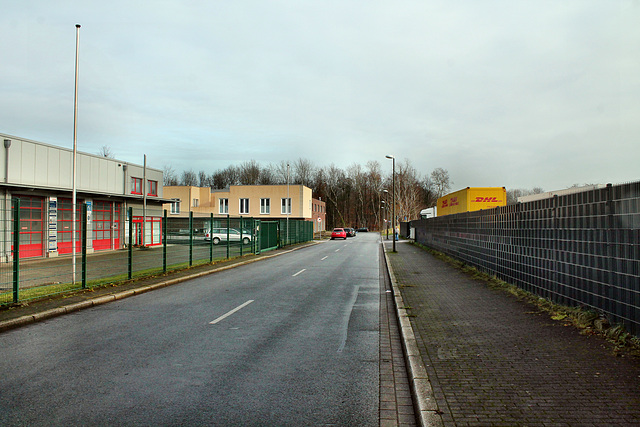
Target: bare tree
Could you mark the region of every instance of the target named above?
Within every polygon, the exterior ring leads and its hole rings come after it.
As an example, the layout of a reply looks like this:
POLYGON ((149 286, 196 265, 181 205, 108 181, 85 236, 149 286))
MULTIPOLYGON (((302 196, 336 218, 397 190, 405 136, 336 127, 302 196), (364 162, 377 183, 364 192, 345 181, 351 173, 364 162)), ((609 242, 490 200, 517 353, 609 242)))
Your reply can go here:
POLYGON ((169 165, 165 164, 163 167, 163 185, 166 186, 174 186, 178 185, 178 181, 176 173, 174 169, 169 165))
POLYGON ((250 160, 242 163, 238 168, 238 177, 241 185, 254 185, 258 184, 261 172, 260 165, 254 160, 250 160))
POLYGON ((196 173, 192 170, 188 170, 190 171, 183 171, 181 178, 180 185, 185 186, 197 186, 197 178, 196 173))
POLYGON ((299 184, 303 185, 308 186, 312 180, 313 172, 314 168, 310 160, 301 158, 300 158, 294 162, 293 167, 293 174, 291 178, 292 179, 291 183, 299 184))
POLYGON ((275 177, 273 172, 273 168, 269 166, 270 167, 264 167, 261 169, 258 184, 263 185, 272 185, 276 184, 275 177))
POLYGON ((277 165, 273 166, 273 172, 275 183, 282 185, 287 183, 288 177, 290 173, 289 162, 282 160, 277 165))
POLYGON ((438 167, 432 171, 429 179, 427 179, 427 187, 431 189, 435 194, 435 199, 439 198, 448 193, 453 183, 450 179, 448 171, 442 168, 438 167))
POLYGON ((205 172, 201 170, 201 171, 198 172, 198 176, 199 186, 202 187, 207 187, 210 185, 210 181, 209 178, 205 172))
POLYGON ((112 150, 109 146, 105 145, 103 145, 98 152, 98 155, 102 157, 109 158, 113 159, 114 157, 113 151, 112 150))
POLYGON ((541 187, 536 187, 532 189, 511 189, 507 190, 507 204, 514 204, 518 202, 518 198, 524 196, 543 193, 544 191, 541 187))

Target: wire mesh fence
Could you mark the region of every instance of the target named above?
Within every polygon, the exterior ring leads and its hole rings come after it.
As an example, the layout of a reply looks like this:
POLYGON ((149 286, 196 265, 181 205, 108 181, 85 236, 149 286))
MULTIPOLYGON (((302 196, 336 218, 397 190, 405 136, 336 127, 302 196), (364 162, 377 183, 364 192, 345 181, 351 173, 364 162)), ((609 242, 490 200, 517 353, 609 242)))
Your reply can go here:
POLYGON ((202 216, 168 217, 166 211, 130 208, 125 211, 104 212, 87 203, 78 205, 74 242, 69 212, 49 214, 56 207, 34 206, 29 199, 0 200, 2 258, 0 262, 0 305, 22 302, 66 292, 144 277, 282 247, 292 244, 313 240, 312 222, 302 220, 262 221, 251 218, 202 216))
POLYGON ((640 182, 636 182, 560 196, 488 210, 452 215, 411 222, 417 242, 441 251, 521 288, 560 304, 586 307, 606 315, 611 323, 623 324, 633 335, 640 335, 640 182))

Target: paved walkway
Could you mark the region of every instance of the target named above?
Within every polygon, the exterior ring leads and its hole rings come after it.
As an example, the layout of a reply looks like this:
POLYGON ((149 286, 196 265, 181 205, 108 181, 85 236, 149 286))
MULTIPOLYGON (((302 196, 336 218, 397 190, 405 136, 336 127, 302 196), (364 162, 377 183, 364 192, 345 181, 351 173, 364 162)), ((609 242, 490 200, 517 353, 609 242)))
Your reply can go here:
POLYGON ((611 345, 599 337, 582 335, 573 327, 551 319, 549 315, 503 292, 491 289, 417 247, 405 242, 397 242, 397 253, 391 253, 391 241, 384 241, 393 273, 411 321, 417 344, 431 386, 430 397, 435 400, 442 423, 448 426, 485 425, 599 426, 624 425, 640 425, 640 359, 632 357, 615 357, 611 345))

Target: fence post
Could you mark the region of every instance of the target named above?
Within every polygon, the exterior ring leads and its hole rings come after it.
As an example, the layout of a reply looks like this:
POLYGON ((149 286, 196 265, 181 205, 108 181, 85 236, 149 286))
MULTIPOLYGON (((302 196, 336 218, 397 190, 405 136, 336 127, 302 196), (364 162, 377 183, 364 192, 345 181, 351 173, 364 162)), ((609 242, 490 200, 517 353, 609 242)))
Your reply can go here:
POLYGON ((82 242, 81 247, 82 254, 81 259, 81 279, 82 289, 86 289, 87 281, 87 227, 87 203, 83 201, 82 209, 81 238, 82 242))
POLYGON ((613 281, 614 274, 612 269, 614 257, 613 247, 614 239, 613 237, 614 233, 615 222, 614 218, 615 210, 613 201, 614 197, 612 183, 607 183, 605 190, 606 194, 605 213, 606 217, 605 222, 605 227, 604 236, 606 244, 606 253, 604 254, 606 258, 606 264, 604 277, 606 277, 605 281, 606 283, 603 287, 603 297, 604 309, 610 313, 618 314, 615 309, 615 299, 613 281))
POLYGON ((213 261, 213 213, 210 213, 210 221, 209 232, 210 238, 209 253, 210 263, 214 262, 213 261))
POLYGON ((168 222, 167 211, 165 208, 164 212, 162 224, 163 248, 163 273, 167 273, 167 224, 168 222))
POLYGON ((13 255, 13 302, 16 303, 19 301, 19 278, 20 268, 19 264, 20 254, 19 246, 20 242, 20 199, 15 198, 14 201, 13 224, 14 224, 13 233, 13 248, 14 246, 13 255))
POLYGON ((132 279, 133 251, 133 222, 132 209, 131 205, 128 209, 129 227, 128 255, 128 279, 130 280, 132 279))
POLYGON ((193 264, 193 213, 191 210, 189 213, 189 266, 191 267, 193 264))
POLYGON ((230 257, 230 244, 229 240, 230 234, 230 217, 228 213, 227 215, 227 225, 226 232, 227 230, 226 248, 227 254, 226 258, 229 259, 230 257))
POLYGON ((244 221, 242 216, 240 216, 240 231, 239 229, 240 235, 240 257, 244 256, 243 255, 243 248, 244 244, 243 239, 243 233, 244 221))

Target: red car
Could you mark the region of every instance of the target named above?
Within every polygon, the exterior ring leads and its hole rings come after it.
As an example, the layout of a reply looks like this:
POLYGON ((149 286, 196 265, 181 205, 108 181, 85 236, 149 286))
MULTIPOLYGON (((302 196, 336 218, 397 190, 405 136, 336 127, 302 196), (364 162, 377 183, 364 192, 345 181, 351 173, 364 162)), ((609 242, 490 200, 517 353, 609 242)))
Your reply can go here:
POLYGON ((333 240, 337 238, 342 238, 346 240, 347 236, 347 235, 346 231, 342 228, 335 228, 332 232, 331 236, 331 240, 333 240))

